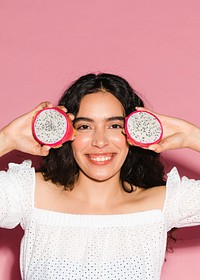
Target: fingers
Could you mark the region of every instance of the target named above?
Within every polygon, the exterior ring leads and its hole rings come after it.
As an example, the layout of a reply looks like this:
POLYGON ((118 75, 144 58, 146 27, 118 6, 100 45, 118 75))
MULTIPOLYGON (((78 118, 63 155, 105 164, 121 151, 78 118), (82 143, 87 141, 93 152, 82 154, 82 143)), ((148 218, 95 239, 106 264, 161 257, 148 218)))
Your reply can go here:
MULTIPOLYGON (((33 109, 32 111, 38 111, 46 108, 50 108, 55 107, 60 109, 66 113, 68 112, 67 108, 61 105, 57 106, 55 106, 49 101, 44 101, 42 102, 33 109)), ((70 118, 73 120, 74 118, 73 114, 69 113, 70 118)))
POLYGON ((165 149, 162 144, 155 144, 150 146, 149 145, 148 149, 153 151, 157 153, 160 153, 164 151, 165 149))
POLYGON ((177 133, 170 136, 165 139, 162 139, 159 143, 155 144, 149 146, 148 149, 157 152, 155 153, 160 153, 165 151, 168 150, 172 150, 176 149, 185 148, 186 147, 185 142, 185 138, 184 133, 177 133))
POLYGON ((47 146, 43 145, 45 146, 41 146, 39 150, 40 155, 39 153, 39 155, 43 156, 47 156, 48 155, 51 148, 52 147, 47 146))
POLYGON ((51 147, 44 145, 42 146, 37 143, 35 147, 30 151, 27 151, 31 154, 41 156, 46 156, 48 155, 51 148, 51 147))
POLYGON ((148 111, 143 107, 136 107, 136 110, 144 111, 148 111))
POLYGON ((50 108, 53 107, 52 103, 48 101, 43 101, 45 102, 42 102, 33 109, 26 114, 24 114, 28 116, 26 117, 31 117, 37 113, 39 111, 48 107, 50 108))
POLYGON ((154 115, 160 119, 162 119, 163 120, 165 116, 157 113, 151 110, 147 109, 143 107, 136 107, 136 110, 139 111, 143 111, 148 112, 154 115))
POLYGON ((68 114, 68 115, 72 122, 75 118, 75 116, 73 114, 69 113, 68 114))
POLYGON ((63 106, 57 106, 57 108, 58 108, 65 112, 66 114, 67 112, 67 108, 63 106))
POLYGON ((48 107, 52 107, 53 106, 51 102, 49 101, 43 101, 45 102, 41 102, 39 105, 40 108, 41 106, 41 109, 48 107))
POLYGON ((144 111, 149 112, 155 114, 156 114, 156 113, 144 107, 136 107, 136 110, 139 111, 144 111))
MULTIPOLYGON (((41 102, 38 106, 33 109, 34 112, 37 111, 47 108, 51 108, 54 107, 52 103, 49 101, 43 101, 45 102, 41 102)), ((55 106, 66 113, 68 112, 67 108, 61 105, 59 106, 55 106)), ((74 115, 70 113, 68 113, 69 116, 71 120, 74 120, 74 115)))
POLYGON ((43 101, 45 102, 41 102, 39 105, 35 107, 33 111, 38 111, 46 108, 50 108, 54 106, 53 105, 50 101, 43 101))
POLYGON ((164 141, 156 144, 154 144, 149 146, 148 149, 153 151, 157 153, 159 153, 163 152, 167 150, 169 150, 176 149, 172 147, 170 143, 171 142, 166 141, 166 142, 164 141))

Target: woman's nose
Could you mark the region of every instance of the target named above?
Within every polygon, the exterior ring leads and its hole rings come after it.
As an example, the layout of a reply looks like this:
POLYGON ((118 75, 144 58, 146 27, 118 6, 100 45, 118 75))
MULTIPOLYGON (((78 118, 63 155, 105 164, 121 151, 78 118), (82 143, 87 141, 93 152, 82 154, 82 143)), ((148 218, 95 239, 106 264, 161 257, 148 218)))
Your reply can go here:
POLYGON ((92 142, 92 146, 95 146, 99 148, 103 148, 104 146, 108 145, 109 141, 108 142, 108 138, 105 131, 103 129, 99 129, 95 131, 94 130, 92 142))

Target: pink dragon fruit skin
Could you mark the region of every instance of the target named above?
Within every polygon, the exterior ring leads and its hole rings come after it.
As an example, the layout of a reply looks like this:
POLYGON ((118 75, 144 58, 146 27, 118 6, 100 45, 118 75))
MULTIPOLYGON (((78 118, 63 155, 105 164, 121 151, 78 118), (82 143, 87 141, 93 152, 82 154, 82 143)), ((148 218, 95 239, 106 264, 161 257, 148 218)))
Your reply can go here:
POLYGON ((145 111, 138 110, 133 112, 128 116, 126 117, 125 122, 125 132, 127 136, 127 140, 131 146, 132 145, 133 145, 145 148, 153 144, 157 143, 162 139, 163 131, 162 125, 159 119, 153 114, 149 112, 145 111))
POLYGON ((33 119, 32 126, 32 132, 35 139, 42 145, 46 145, 51 147, 56 148, 60 147, 65 142, 72 139, 74 135, 74 129, 72 123, 72 122, 66 113, 60 109, 56 107, 52 107, 54 108, 45 108, 37 112, 33 119))

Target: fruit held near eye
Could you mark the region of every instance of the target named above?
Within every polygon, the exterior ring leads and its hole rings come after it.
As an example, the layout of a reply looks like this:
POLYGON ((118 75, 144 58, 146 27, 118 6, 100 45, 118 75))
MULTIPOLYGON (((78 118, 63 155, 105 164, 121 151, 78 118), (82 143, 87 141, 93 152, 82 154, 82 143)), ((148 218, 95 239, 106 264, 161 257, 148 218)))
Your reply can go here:
POLYGON ((160 121, 154 114, 144 111, 139 111, 139 110, 131 113, 125 120, 125 132, 127 136, 127 141, 132 145, 143 147, 147 147, 151 145, 152 144, 158 143, 161 139, 163 134, 163 129, 160 121))
POLYGON ((32 130, 34 138, 41 144, 50 146, 56 148, 60 147, 65 142, 72 139, 74 134, 74 129, 71 121, 65 112, 58 108, 54 107, 52 108, 46 108, 41 110, 37 112, 33 119, 32 126, 32 130))

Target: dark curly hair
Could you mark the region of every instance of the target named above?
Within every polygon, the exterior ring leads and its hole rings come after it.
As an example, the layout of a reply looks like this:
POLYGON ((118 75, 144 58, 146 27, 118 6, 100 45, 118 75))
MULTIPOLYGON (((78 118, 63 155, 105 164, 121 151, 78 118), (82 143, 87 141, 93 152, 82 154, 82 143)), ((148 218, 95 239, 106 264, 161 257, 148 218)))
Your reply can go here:
MULTIPOLYGON (((72 84, 64 93, 59 101, 59 105, 62 105, 66 107, 68 111, 76 116, 79 110, 81 100, 85 95, 102 91, 106 91, 112 94, 120 101, 124 108, 125 114, 127 116, 139 106, 144 106, 143 101, 127 81, 123 78, 116 75, 105 73, 101 73, 97 74, 88 74, 81 77, 72 84)), ((160 159, 160 155, 152 151, 133 146, 129 146, 129 151, 126 159, 121 169, 120 177, 124 191, 129 192, 133 192, 133 185, 139 186, 145 188, 149 188, 151 187, 165 184, 164 173, 164 167, 160 159), (130 187, 125 186, 124 182, 128 183, 130 187)), ((49 155, 43 159, 42 170, 45 180, 49 180, 59 185, 63 185, 66 190, 72 190, 77 176, 79 172, 79 167, 74 158, 70 141, 63 144, 63 146, 58 149, 51 149, 49 155)))

